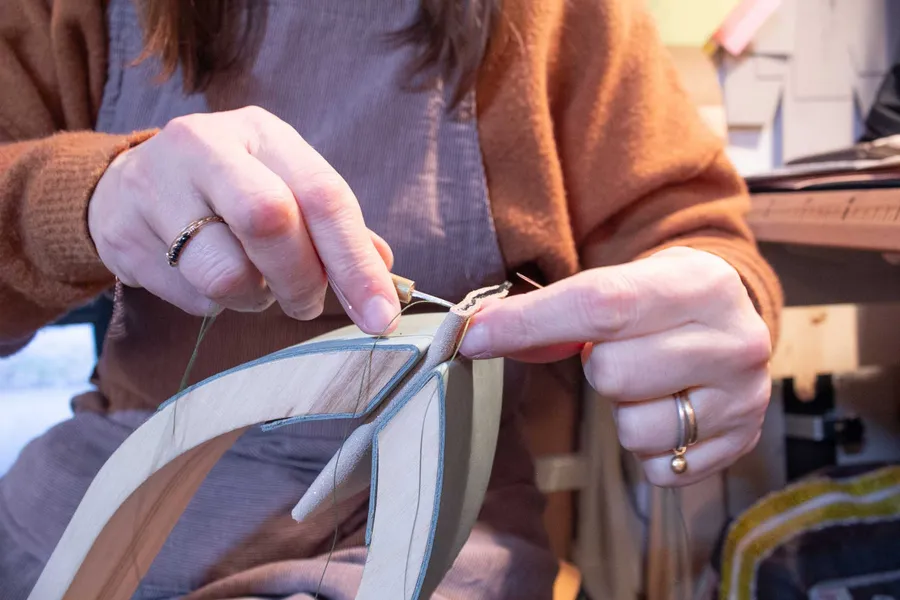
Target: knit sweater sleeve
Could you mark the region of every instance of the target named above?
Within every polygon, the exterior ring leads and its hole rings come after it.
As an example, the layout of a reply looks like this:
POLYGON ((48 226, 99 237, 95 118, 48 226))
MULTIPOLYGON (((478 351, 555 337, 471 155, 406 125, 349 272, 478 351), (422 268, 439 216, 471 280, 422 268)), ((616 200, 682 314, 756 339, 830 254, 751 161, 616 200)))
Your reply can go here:
POLYGON ((99 259, 87 229, 86 210, 92 191, 108 164, 118 153, 140 141, 146 134, 118 136, 92 132, 93 124, 100 102, 105 75, 106 39, 103 5, 99 0, 4 0, 0 5, 0 89, 7 90, 0 95, 0 346, 14 349, 41 327, 80 304, 89 301, 114 281, 99 259))
POLYGON ((630 0, 569 0, 558 34, 558 63, 551 75, 552 104, 574 239, 582 266, 592 267, 622 263, 678 244, 718 254, 739 272, 757 308, 769 326, 773 339, 777 339, 779 313, 782 305, 782 292, 774 272, 760 255, 744 217, 749 207, 749 196, 743 182, 727 158, 722 143, 702 121, 681 84, 670 55, 661 42, 652 19, 643 3, 630 0))

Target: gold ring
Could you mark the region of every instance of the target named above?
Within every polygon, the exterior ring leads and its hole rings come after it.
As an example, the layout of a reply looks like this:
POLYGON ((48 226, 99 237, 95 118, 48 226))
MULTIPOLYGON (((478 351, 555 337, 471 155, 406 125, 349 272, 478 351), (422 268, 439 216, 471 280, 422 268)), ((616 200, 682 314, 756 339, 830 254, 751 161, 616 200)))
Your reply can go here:
POLYGON ((212 215, 192 222, 183 229, 172 243, 169 248, 166 254, 168 263, 171 267, 175 267, 185 246, 196 233, 204 226, 210 223, 217 222, 224 223, 224 219, 217 215, 212 215))
POLYGON ((685 456, 684 456, 688 447, 696 443, 698 439, 698 431, 696 415, 693 407, 685 391, 681 391, 674 395, 680 425, 678 435, 677 444, 670 465, 674 473, 681 474, 685 472, 688 466, 685 456))

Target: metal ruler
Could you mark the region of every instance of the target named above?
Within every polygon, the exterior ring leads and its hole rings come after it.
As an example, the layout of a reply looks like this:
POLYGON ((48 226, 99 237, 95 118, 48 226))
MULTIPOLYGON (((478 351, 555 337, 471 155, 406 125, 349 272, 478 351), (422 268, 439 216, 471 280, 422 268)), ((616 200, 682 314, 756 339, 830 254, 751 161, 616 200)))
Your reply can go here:
POLYGON ((884 189, 781 192, 753 194, 748 220, 753 231, 759 241, 812 245, 890 252, 900 252, 900 188, 884 189))

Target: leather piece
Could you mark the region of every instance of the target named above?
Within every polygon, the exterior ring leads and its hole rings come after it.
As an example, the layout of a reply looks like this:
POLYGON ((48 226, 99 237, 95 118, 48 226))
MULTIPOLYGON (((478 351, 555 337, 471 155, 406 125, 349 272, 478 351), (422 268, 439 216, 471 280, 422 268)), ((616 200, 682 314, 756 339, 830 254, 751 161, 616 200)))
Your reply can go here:
POLYGON ((340 499, 347 498, 368 488, 371 480, 372 441, 375 431, 375 423, 366 423, 354 430, 310 486, 290 514, 294 520, 299 522, 318 513, 320 509, 332 505, 326 501, 335 499, 331 490, 337 481, 341 488, 340 499))
MULTIPOLYGON (((313 514, 330 498, 345 498, 360 491, 359 482, 371 480, 371 445, 378 426, 382 420, 380 416, 353 432, 312 483, 292 511, 292 517, 299 521, 313 514)), ((452 308, 436 331, 425 359, 408 381, 383 408, 380 415, 390 415, 391 409, 421 387, 436 366, 454 357, 461 340, 467 321, 479 311, 487 300, 505 298, 512 285, 505 283, 500 285, 477 289, 467 294, 463 300, 452 308)))

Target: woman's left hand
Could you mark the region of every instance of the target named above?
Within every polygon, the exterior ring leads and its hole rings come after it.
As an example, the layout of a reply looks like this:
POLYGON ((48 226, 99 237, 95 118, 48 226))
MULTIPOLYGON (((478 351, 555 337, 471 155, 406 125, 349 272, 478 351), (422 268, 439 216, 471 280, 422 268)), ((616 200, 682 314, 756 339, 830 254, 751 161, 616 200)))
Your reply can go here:
POLYGON ((772 389, 768 363, 771 353, 770 332, 755 308, 737 271, 721 258, 703 251, 679 247, 663 250, 647 258, 622 265, 589 270, 535 291, 488 304, 471 322, 460 351, 473 359, 503 356, 530 362, 550 362, 581 353, 585 376, 596 391, 613 401, 620 444, 640 457, 647 477, 655 485, 674 486, 692 483, 726 467, 756 445, 772 389), (681 427, 674 395, 685 390, 696 415, 698 439, 685 453, 687 471, 677 475, 670 466, 681 427))

